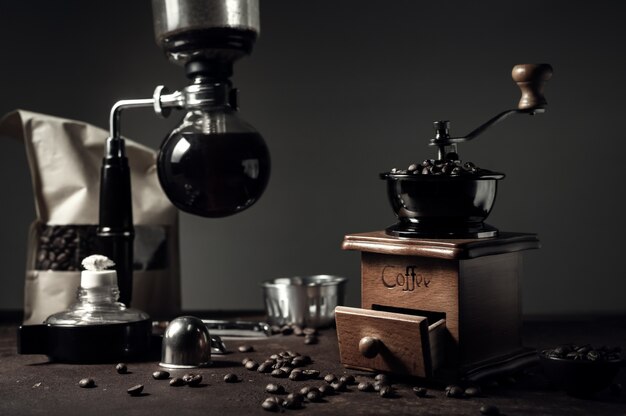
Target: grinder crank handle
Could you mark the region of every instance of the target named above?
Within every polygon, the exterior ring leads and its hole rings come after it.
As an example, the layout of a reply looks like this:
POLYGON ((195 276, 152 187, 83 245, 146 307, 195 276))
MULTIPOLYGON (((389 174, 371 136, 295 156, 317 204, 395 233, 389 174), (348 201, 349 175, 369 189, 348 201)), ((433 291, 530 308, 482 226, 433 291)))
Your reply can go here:
POLYGON ((543 90, 546 82, 552 77, 553 71, 552 67, 548 64, 522 64, 513 66, 512 77, 519 87, 522 93, 518 106, 518 110, 526 110, 545 109, 547 102, 544 96, 543 90))
POLYGON ((504 111, 493 117, 466 135, 461 137, 449 137, 449 121, 436 121, 434 124, 436 132, 436 136, 430 141, 429 145, 439 147, 440 159, 445 153, 445 146, 447 146, 472 140, 494 125, 514 114, 528 114, 532 115, 546 112, 547 102, 543 94, 545 84, 552 76, 553 70, 550 64, 541 63, 543 64, 521 64, 513 66, 512 77, 519 87, 522 93, 522 96, 518 104, 518 108, 504 111))

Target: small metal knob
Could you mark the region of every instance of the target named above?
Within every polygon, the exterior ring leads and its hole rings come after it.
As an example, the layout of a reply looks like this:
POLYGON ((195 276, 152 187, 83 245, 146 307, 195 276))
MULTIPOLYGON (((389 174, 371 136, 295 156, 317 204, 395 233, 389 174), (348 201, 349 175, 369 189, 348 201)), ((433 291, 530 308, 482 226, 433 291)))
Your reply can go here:
POLYGON ((381 341, 374 337, 366 336, 361 339, 359 343, 359 350, 364 357, 369 358, 374 358, 380 351, 381 341))

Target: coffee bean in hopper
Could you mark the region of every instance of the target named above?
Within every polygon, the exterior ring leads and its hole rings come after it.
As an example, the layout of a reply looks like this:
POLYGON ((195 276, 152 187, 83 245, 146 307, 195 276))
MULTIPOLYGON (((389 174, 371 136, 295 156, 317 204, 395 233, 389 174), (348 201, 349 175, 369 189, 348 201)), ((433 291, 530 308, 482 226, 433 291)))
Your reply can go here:
POLYGON ((132 387, 127 390, 127 393, 132 396, 139 396, 143 392, 144 386, 140 384, 139 384, 132 387))
POLYGON ((83 378, 85 379, 81 379, 78 384, 81 388, 91 388, 95 387, 95 380, 91 378, 83 378))

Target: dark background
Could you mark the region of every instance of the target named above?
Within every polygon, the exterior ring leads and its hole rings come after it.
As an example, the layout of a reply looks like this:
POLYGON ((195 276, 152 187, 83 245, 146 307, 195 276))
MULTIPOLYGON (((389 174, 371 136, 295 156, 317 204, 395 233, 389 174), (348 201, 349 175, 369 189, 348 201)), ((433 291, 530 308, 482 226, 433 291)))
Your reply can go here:
MULTIPOLYGON (((256 206, 232 218, 209 220, 181 214, 183 307, 187 309, 253 309, 263 307, 258 282, 273 277, 325 273, 349 276, 348 304, 359 304, 359 254, 339 250, 345 233, 379 230, 395 222, 378 173, 435 156, 426 144, 433 134, 431 121, 450 118, 453 136, 464 134, 496 113, 515 106, 520 94, 509 73, 516 63, 550 62, 555 72, 545 91, 551 108, 545 116, 511 118, 472 143, 460 146, 461 157, 489 169, 506 172, 489 222, 502 230, 539 233, 544 248, 527 254, 523 284, 524 313, 528 315, 625 313, 626 309, 626 278, 623 265, 625 220, 624 185, 626 60, 624 52, 626 3, 606 0, 581 2, 565 1, 312 1, 274 0, 261 2, 262 33, 251 56, 236 64, 234 82, 240 89, 241 115, 264 135, 272 155, 272 177, 266 193, 256 206)), ((165 84, 172 90, 186 86, 183 70, 168 62, 154 42, 149 0, 69 1, 0 2, 0 115, 18 108, 81 120, 106 128, 110 106, 119 99, 149 97, 157 84, 165 84)), ((30 181, 22 143, 2 137, 0 188, 4 193, 0 206, 2 279, 0 309, 18 309, 22 304, 27 229, 35 216, 30 181)), ((156 148, 182 113, 162 122, 147 109, 124 114, 124 135, 156 148)))

